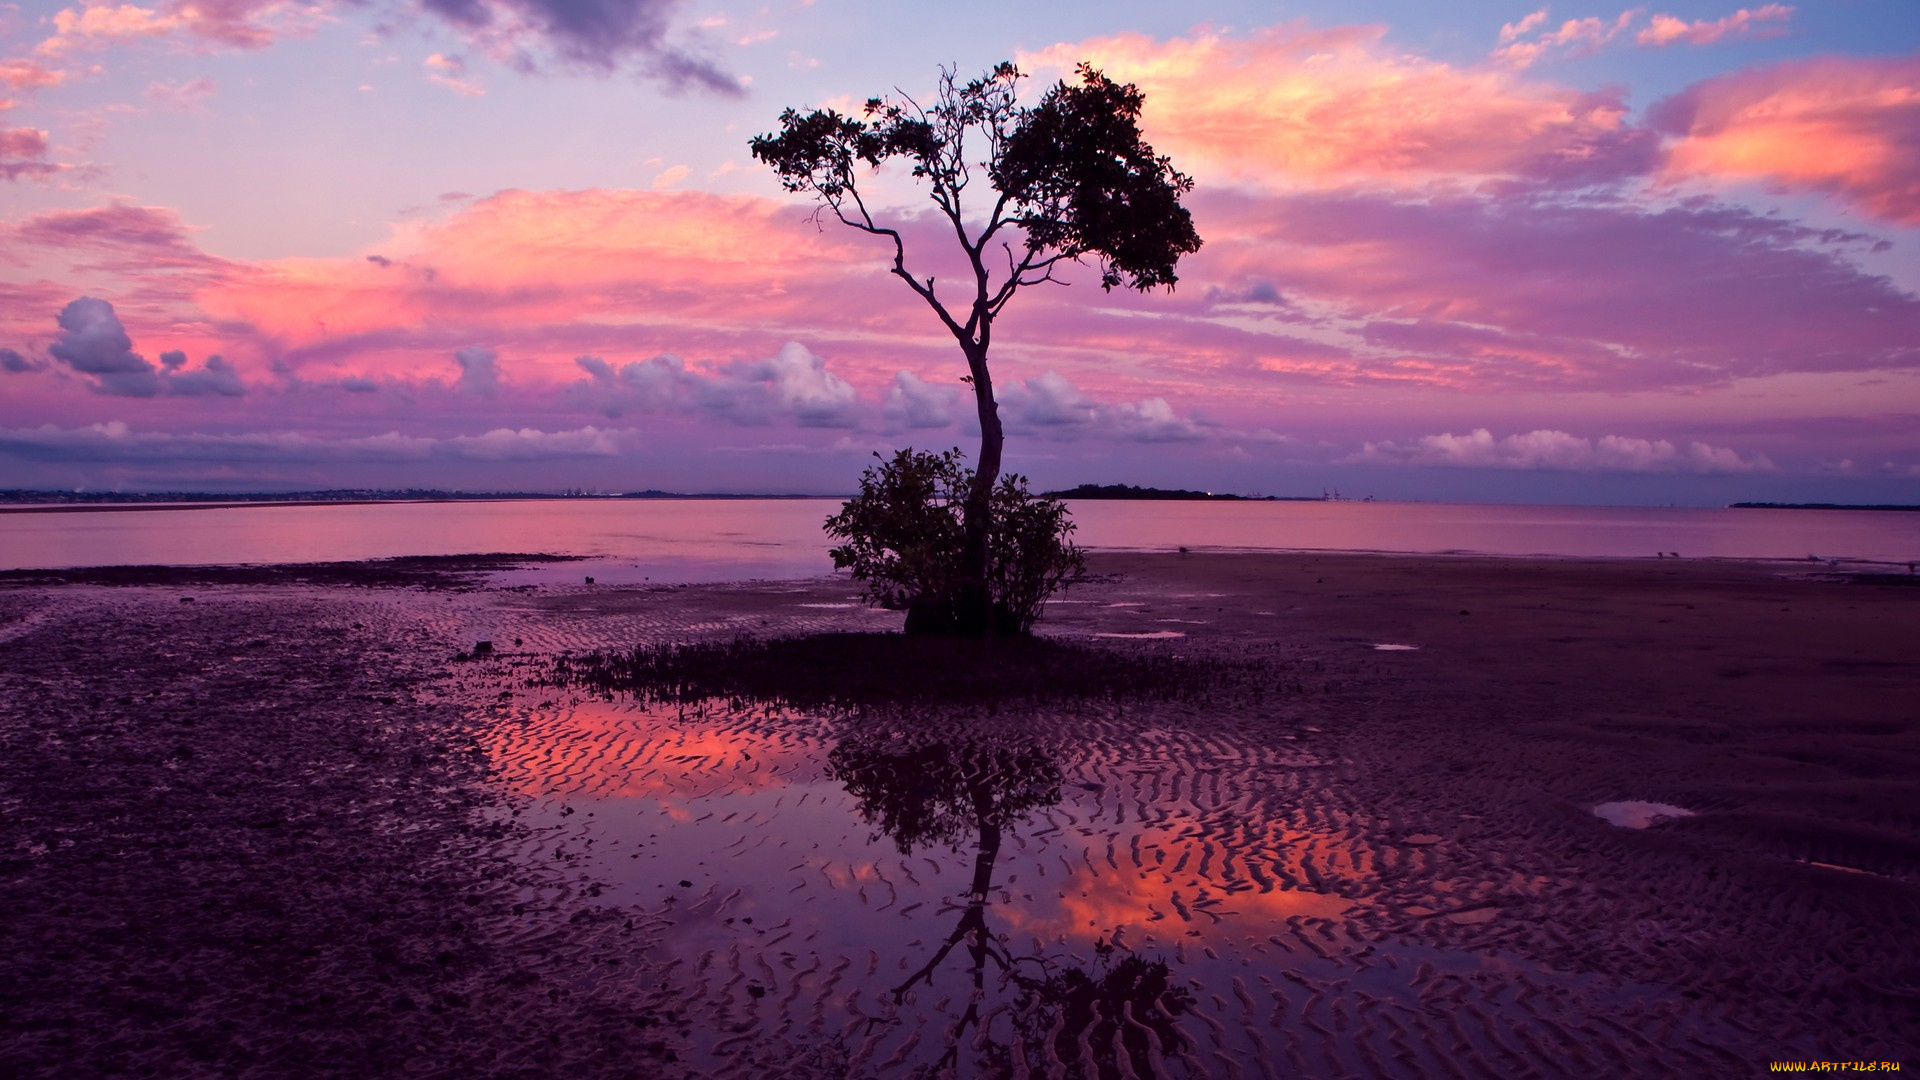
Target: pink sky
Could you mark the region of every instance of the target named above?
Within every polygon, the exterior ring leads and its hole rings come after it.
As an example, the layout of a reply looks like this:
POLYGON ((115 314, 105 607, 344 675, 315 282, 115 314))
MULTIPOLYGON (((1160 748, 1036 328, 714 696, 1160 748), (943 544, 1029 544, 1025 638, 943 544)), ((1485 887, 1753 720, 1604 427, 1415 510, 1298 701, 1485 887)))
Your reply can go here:
MULTIPOLYGON (((873 450, 972 443, 958 350, 887 268, 885 247, 841 227, 819 228, 744 147, 783 109, 929 89, 938 64, 1018 60, 1038 91, 1083 59, 1147 92, 1146 136, 1198 182, 1189 204, 1204 242, 1171 294, 1102 294, 1088 274, 1020 295, 999 328, 994 362, 1012 467, 1047 485, 1126 481, 1291 495, 1333 487, 1382 497, 1708 503, 1748 497, 1920 502, 1920 23, 1899 0, 1829 12, 1791 6, 1681 4, 1621 11, 1367 3, 1270 23, 1259 5, 1201 5, 1170 25, 1159 9, 1071 5, 1037 23, 991 18, 941 37, 829 0, 772 8, 635 0, 432 0, 423 4, 182 3, 0 6, 0 486, 254 491, 331 486, 846 491, 873 450), (838 28, 863 15, 885 52, 850 50, 838 28)), ((949 243, 901 178, 876 181, 921 273, 951 274, 949 243)))

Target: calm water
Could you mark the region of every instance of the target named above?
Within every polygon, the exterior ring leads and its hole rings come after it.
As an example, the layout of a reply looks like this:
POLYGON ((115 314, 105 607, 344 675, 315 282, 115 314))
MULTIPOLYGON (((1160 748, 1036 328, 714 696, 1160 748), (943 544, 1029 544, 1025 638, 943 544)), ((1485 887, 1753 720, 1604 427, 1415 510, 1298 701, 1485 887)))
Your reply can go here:
MULTIPOLYGON (((494 552, 542 552, 587 556, 595 561, 588 569, 606 583, 805 578, 830 570, 821 521, 838 506, 835 500, 529 501, 268 506, 187 510, 0 513, 0 569, 142 564, 255 564, 494 552)), ((1838 559, 1902 563, 1920 558, 1920 513, 1366 503, 1079 502, 1073 507, 1080 544, 1097 550, 1322 550, 1645 558, 1664 551, 1691 557, 1759 559, 1838 559)), ((529 579, 572 580, 583 568, 575 564, 529 571, 529 579)))

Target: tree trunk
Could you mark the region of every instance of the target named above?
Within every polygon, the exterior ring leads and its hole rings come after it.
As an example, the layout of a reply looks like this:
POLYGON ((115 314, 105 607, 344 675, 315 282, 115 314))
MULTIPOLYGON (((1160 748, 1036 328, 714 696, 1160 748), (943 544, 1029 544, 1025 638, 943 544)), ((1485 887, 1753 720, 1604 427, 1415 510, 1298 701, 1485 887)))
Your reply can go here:
POLYGON ((1001 469, 1004 434, 998 415, 985 349, 977 346, 966 349, 981 431, 981 448, 972 484, 963 509, 963 544, 961 570, 953 599, 956 632, 964 637, 983 637, 995 629, 993 601, 988 585, 991 497, 1001 469))

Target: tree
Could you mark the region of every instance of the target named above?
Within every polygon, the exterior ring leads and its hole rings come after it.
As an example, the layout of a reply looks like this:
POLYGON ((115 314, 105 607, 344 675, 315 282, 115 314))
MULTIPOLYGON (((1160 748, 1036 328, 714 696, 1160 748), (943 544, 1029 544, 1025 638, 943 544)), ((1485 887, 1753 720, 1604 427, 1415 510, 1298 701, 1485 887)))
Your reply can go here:
POLYGON ((828 110, 782 112, 779 133, 756 136, 750 143, 753 156, 773 167, 788 192, 808 193, 845 225, 892 240, 893 273, 929 306, 957 342, 966 360, 981 430, 981 450, 963 506, 962 547, 952 600, 960 631, 978 636, 992 625, 988 578, 992 500, 1001 466, 1004 437, 988 365, 995 321, 1021 289, 1051 281, 1061 261, 1096 261, 1103 291, 1122 285, 1143 291, 1175 284, 1177 260, 1202 245, 1181 199, 1193 183, 1144 142, 1137 123, 1145 97, 1135 86, 1116 84, 1084 62, 1077 70, 1078 86, 1060 81, 1032 108, 1018 104, 1019 69, 1003 62, 978 78, 960 85, 953 69, 942 68, 936 101, 925 108, 906 95, 868 100, 859 119, 828 110), (943 300, 933 277, 920 278, 908 268, 905 240, 898 228, 880 224, 860 189, 861 179, 894 158, 904 160, 946 220, 971 266, 972 278, 943 300), (969 188, 985 180, 984 218, 970 217, 969 188))
MULTIPOLYGON (((906 448, 863 473, 859 493, 825 524, 829 535, 843 542, 829 551, 836 568, 851 570, 855 578, 866 583, 866 599, 881 606, 908 609, 907 633, 947 633, 955 629, 954 582, 961 569, 953 556, 964 547, 963 507, 975 478, 957 449, 935 454, 906 448)), ((1062 501, 1030 493, 1024 477, 1008 473, 994 488, 990 504, 986 591, 991 607, 991 627, 1002 637, 1028 634, 1047 597, 1083 575, 1085 558, 1069 537, 1075 528, 1062 501)))

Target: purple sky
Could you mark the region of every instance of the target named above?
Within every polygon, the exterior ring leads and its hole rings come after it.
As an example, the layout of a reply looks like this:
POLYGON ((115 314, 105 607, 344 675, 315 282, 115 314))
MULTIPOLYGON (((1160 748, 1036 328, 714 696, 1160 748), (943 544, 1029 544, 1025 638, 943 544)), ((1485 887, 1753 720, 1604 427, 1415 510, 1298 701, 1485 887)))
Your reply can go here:
MULTIPOLYGON (((1332 489, 1379 498, 1693 504, 1748 499, 1920 502, 1920 27, 1911 0, 1612 8, 1413 2, 1262 4, 972 4, 962 22, 927 6, 805 2, 766 6, 651 0, 162 0, 156 3, 0 3, 0 487, 256 490, 337 486, 843 492, 876 449, 973 445, 961 356, 927 310, 887 273, 886 247, 841 227, 820 229, 745 148, 787 106, 852 106, 877 93, 929 93, 941 63, 968 73, 1011 58, 1033 75, 1029 98, 1085 60, 1147 92, 1147 138, 1197 180, 1189 204, 1204 242, 1173 293, 1102 294, 1089 273, 1020 294, 999 327, 994 360, 1011 466, 1045 486, 1126 482, 1288 495, 1332 489)), ((952 252, 906 179, 883 173, 875 186, 923 273, 950 274, 952 252)))

